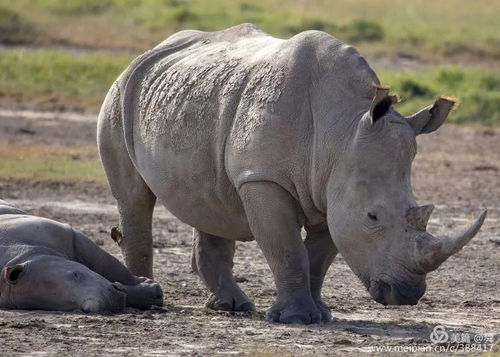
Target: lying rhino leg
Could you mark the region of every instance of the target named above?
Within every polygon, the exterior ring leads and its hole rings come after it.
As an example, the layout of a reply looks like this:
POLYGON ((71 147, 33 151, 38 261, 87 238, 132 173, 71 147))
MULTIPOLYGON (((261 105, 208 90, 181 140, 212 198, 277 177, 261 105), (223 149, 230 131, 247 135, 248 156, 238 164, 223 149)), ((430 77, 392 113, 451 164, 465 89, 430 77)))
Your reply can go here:
POLYGON ((117 259, 102 249, 97 246, 88 238, 79 232, 74 230, 73 243, 75 260, 86 266, 109 281, 114 283, 115 287, 127 294, 126 306, 142 309, 149 309, 152 305, 163 306, 163 293, 160 285, 147 278, 135 276, 117 259))
POLYGON ((75 260, 112 282, 119 282, 126 285, 134 285, 140 283, 146 279, 134 275, 117 259, 96 245, 88 238, 80 232, 73 230, 73 252, 75 260))
POLYGON ((331 314, 328 307, 321 298, 321 290, 326 273, 338 252, 329 233, 328 229, 320 231, 311 231, 306 228, 307 234, 306 238, 304 242, 308 252, 310 270, 310 283, 312 296, 317 306, 321 310, 322 316, 322 321, 331 321, 331 314))
POLYGON ((149 309, 153 306, 163 306, 163 292, 159 284, 154 282, 149 279, 144 279, 143 281, 137 284, 133 285, 125 285, 119 282, 115 282, 113 285, 120 290, 126 293, 126 306, 140 309, 145 310, 149 309))
POLYGON ((209 298, 206 303, 207 307, 215 310, 234 311, 247 311, 254 310, 254 305, 236 283, 232 273, 233 261, 235 250, 235 242, 230 240, 211 235, 200 231, 194 230, 193 242, 192 265, 193 269, 202 280, 211 293, 209 298))
POLYGON ((152 278, 153 255, 152 242, 152 216, 156 198, 135 168, 130 158, 124 141, 121 120, 120 100, 117 86, 113 85, 105 100, 99 116, 98 125, 98 143, 99 151, 112 193, 117 200, 120 218, 120 228, 123 235, 123 239, 120 245, 125 259, 126 264, 133 274, 152 278))
POLYGON ((271 182, 250 182, 242 185, 240 189, 240 193, 252 232, 263 252, 273 273, 278 294, 277 300, 268 311, 266 315, 268 320, 287 323, 319 323, 321 319, 321 314, 312 297, 310 287, 308 252, 302 241, 300 231, 303 219, 300 207, 290 194, 280 186, 271 182))

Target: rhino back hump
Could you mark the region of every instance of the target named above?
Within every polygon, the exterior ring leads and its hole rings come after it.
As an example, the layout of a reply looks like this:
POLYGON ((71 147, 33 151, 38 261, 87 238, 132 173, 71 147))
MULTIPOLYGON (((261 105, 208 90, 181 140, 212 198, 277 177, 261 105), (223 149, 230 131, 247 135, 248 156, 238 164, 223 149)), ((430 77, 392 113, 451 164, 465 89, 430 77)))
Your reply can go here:
MULTIPOLYGON (((290 115, 297 115, 296 103, 302 102, 307 95, 313 94, 312 103, 323 112, 335 112, 335 107, 324 110, 325 106, 347 102, 351 104, 371 97, 374 83, 379 84, 377 77, 360 54, 353 48, 325 33, 317 31, 307 31, 287 40, 276 39, 247 23, 223 31, 208 33, 197 31, 184 31, 171 37, 158 46, 156 50, 172 47, 183 41, 192 42, 189 46, 170 53, 157 61, 146 70, 134 95, 138 99, 133 131, 134 143, 154 146, 159 140, 162 147, 174 147, 179 151, 187 151, 202 147, 207 150, 206 142, 217 143, 215 150, 219 151, 230 133, 232 137, 232 145, 239 149, 245 148, 256 129, 260 127, 274 114, 281 115, 283 120, 291 120, 290 115)), ((338 108, 339 113, 346 110, 338 108)))
MULTIPOLYGON (((219 131, 224 134, 228 132, 240 103, 251 102, 261 106, 278 100, 285 75, 283 68, 276 64, 276 55, 283 40, 275 39, 260 31, 243 26, 244 33, 240 28, 213 33, 205 33, 196 44, 163 58, 150 68, 142 80, 139 96, 139 111, 138 116, 141 141, 148 143, 160 138, 170 145, 180 149, 198 147, 201 141, 208 138, 212 141, 219 131)), ((249 115, 247 119, 250 123, 253 117, 249 115)), ((168 47, 168 40, 164 45, 168 47)))

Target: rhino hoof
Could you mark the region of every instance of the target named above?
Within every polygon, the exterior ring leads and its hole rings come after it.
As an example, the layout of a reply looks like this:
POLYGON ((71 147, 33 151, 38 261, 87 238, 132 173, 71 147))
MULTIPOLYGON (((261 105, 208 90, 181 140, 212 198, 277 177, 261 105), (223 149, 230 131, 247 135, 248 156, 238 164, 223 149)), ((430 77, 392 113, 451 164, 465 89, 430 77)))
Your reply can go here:
POLYGON ((323 314, 311 300, 311 304, 296 304, 277 301, 266 313, 266 319, 270 322, 277 322, 289 324, 302 324, 321 323, 323 314))
POLYGON ((315 299, 315 302, 318 309, 320 310, 321 314, 321 321, 324 322, 329 322, 332 320, 332 316, 329 307, 320 299, 315 299))
POLYGON ((214 310, 223 311, 235 311, 239 312, 254 311, 255 307, 251 301, 246 298, 242 298, 236 299, 232 297, 224 298, 218 298, 216 295, 212 294, 207 301, 205 305, 206 307, 214 310))
POLYGON ((306 314, 307 313, 284 314, 277 311, 268 311, 266 314, 266 319, 270 322, 278 322, 288 324, 309 324, 313 323, 313 324, 322 322, 322 312, 316 311, 306 314))

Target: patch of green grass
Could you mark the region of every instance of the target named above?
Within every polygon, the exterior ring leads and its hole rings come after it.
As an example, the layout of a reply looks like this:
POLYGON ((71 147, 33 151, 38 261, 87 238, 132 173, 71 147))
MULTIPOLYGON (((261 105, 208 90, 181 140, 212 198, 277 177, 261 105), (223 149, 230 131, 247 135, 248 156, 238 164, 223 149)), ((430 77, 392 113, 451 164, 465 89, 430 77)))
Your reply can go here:
POLYGON ((379 73, 381 82, 391 86, 391 91, 403 97, 403 101, 395 107, 403 114, 409 115, 432 103, 436 96, 443 95, 457 97, 459 101, 459 105, 450 117, 451 121, 458 123, 473 123, 493 125, 500 125, 500 75, 498 71, 469 66, 446 66, 423 71, 410 72, 406 71, 398 72, 393 71, 379 73))
POLYGON ((8 178, 27 179, 41 181, 51 180, 62 181, 88 181, 105 182, 104 172, 95 152, 96 148, 65 148, 34 146, 0 146, 0 178, 8 178))
POLYGON ((53 11, 62 15, 73 15, 90 14, 95 15, 103 12, 112 7, 113 3, 113 0, 87 0, 83 1, 75 0, 67 1, 69 0, 35 0, 36 6, 44 8, 53 11))
POLYGON ((53 180, 58 181, 93 181, 104 182, 105 178, 99 160, 85 161, 73 161, 66 158, 61 158, 37 160, 18 160, 10 158, 0 158, 0 177, 5 178, 27 179, 41 181, 53 180))
POLYGON ((376 42, 382 40, 384 37, 384 31, 381 25, 373 21, 360 19, 356 19, 351 23, 340 26, 331 21, 323 20, 318 17, 301 16, 297 19, 289 18, 288 20, 290 24, 283 28, 284 36, 292 35, 307 30, 317 30, 327 32, 333 34, 337 37, 343 39, 348 42, 357 44, 365 42, 376 42))
POLYGON ((383 28, 380 24, 372 20, 356 20, 345 27, 346 35, 346 40, 349 42, 356 43, 373 41, 373 42, 382 40, 385 35, 383 28))
POLYGON ((11 93, 21 94, 26 98, 41 95, 56 98, 65 98, 66 102, 80 103, 88 109, 96 111, 102 102, 111 84, 126 67, 132 59, 132 56, 124 55, 113 55, 102 53, 80 54, 72 54, 64 51, 44 50, 31 51, 19 50, 1 50, 0 55, 0 94, 7 95, 11 93))
POLYGON ((392 54, 405 53, 420 57, 443 60, 450 56, 500 59, 500 26, 498 20, 500 2, 485 0, 449 0, 431 1, 359 0, 355 1, 345 0, 328 1, 324 0, 284 0, 279 2, 271 0, 128 0, 5 0, 1 6, 22 15, 22 19, 43 28, 48 38, 68 44, 98 47, 125 47, 135 49, 143 49, 159 42, 174 32, 183 29, 218 30, 244 22, 252 22, 274 35, 288 37, 306 29, 319 29, 328 32, 342 40, 357 44, 365 54, 392 54))

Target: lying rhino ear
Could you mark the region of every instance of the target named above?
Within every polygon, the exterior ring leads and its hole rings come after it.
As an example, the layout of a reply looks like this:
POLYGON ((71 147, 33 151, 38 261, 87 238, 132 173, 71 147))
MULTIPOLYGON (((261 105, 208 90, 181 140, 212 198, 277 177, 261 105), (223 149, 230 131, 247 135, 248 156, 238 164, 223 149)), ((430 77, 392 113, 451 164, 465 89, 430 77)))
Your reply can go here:
POLYGON ((399 100, 397 96, 389 96, 389 86, 374 85, 376 90, 374 98, 371 104, 370 111, 370 115, 372 124, 382 117, 386 114, 393 103, 397 103, 399 100))
POLYGON ((438 129, 443 124, 456 102, 456 100, 452 98, 442 96, 437 99, 434 104, 425 108, 411 116, 407 120, 414 130, 415 135, 430 133, 438 129))
POLYGON ((9 266, 4 267, 3 272, 3 278, 7 283, 12 284, 16 284, 19 278, 21 277, 24 270, 24 266, 19 264, 15 265, 9 266))

